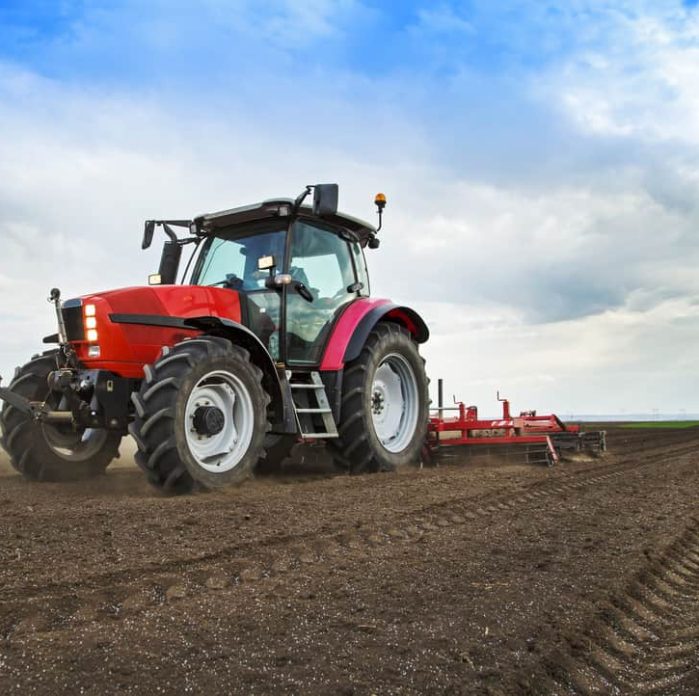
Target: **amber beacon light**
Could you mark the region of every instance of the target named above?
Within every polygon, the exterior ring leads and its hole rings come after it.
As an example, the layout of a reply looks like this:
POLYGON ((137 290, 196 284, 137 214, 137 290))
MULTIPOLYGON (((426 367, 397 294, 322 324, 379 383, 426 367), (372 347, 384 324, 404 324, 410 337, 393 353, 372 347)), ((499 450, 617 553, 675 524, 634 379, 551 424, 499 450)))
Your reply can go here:
MULTIPOLYGON (((376 229, 376 233, 381 229, 382 223, 382 214, 387 202, 385 194, 380 192, 376 194, 374 201, 377 207, 377 211, 379 219, 379 223, 376 229)), ((378 247, 378 241, 374 237, 370 242, 369 246, 372 248, 378 247)))

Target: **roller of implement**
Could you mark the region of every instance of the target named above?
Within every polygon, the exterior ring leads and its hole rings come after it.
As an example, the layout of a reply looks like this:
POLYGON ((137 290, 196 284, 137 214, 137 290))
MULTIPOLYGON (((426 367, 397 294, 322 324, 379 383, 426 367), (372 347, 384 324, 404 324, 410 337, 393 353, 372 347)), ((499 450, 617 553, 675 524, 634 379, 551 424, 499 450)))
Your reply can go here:
POLYGON ((455 406, 445 407, 443 401, 443 383, 441 378, 438 382, 438 409, 430 417, 428 436, 428 445, 430 452, 435 453, 445 448, 457 447, 470 454, 490 455, 551 466, 559 463, 561 458, 571 454, 582 453, 598 455, 606 451, 605 431, 582 431, 580 425, 566 424, 555 415, 537 415, 536 411, 523 411, 517 416, 511 416, 509 400, 496 396, 502 404, 502 417, 495 419, 480 419, 477 406, 467 406, 462 402, 455 402, 455 406), (444 415, 455 411, 455 415, 444 415))

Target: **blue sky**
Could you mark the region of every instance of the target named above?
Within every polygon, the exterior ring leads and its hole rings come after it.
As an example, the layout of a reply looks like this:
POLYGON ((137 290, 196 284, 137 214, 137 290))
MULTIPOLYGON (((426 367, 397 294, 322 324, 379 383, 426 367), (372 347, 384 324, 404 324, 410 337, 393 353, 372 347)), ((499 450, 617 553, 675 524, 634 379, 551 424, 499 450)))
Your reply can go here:
POLYGON ((525 407, 546 406, 566 411, 679 410, 699 411, 699 361, 691 347, 699 335, 698 227, 699 155, 699 8, 683 0, 372 2, 359 0, 150 2, 4 2, 0 6, 0 225, 7 252, 0 264, 0 321, 11 338, 0 347, 0 374, 33 350, 33 337, 47 333, 42 285, 60 284, 70 294, 137 282, 158 262, 156 256, 138 253, 137 235, 143 217, 183 216, 276 195, 293 195, 310 181, 339 181, 342 207, 357 215, 372 216, 371 196, 381 188, 389 194, 384 245, 370 260, 376 292, 417 305, 431 320, 434 340, 427 350, 434 376, 448 375, 466 399, 485 403, 499 386, 525 407), (16 297, 29 298, 31 313, 17 309, 16 297), (64 255, 78 244, 82 253, 64 255))

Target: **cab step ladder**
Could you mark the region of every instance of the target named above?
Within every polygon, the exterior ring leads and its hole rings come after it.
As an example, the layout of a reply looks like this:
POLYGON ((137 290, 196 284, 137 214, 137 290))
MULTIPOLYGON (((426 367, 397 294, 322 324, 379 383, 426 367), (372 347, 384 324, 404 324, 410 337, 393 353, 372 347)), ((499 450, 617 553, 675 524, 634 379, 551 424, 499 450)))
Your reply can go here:
POLYGON ((338 437, 338 433, 322 379, 317 371, 310 372, 292 372, 289 377, 289 385, 291 389, 301 435, 307 439, 330 439, 338 437))

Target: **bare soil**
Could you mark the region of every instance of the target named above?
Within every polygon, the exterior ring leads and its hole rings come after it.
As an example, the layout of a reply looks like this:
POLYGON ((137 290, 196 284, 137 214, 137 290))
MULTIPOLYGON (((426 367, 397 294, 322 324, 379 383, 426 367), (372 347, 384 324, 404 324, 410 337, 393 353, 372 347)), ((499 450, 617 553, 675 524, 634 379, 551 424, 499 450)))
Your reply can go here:
POLYGON ((103 477, 88 484, 33 484, 24 481, 0 458, 0 694, 448 694, 699 693, 699 429, 670 431, 619 430, 608 435, 610 451, 604 458, 576 460, 551 469, 503 462, 479 462, 454 455, 435 468, 357 477, 331 475, 321 460, 291 467, 283 475, 257 479, 231 491, 180 498, 164 498, 149 488, 128 453, 103 477))

